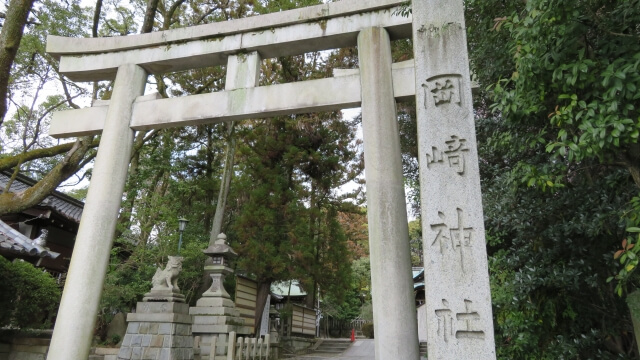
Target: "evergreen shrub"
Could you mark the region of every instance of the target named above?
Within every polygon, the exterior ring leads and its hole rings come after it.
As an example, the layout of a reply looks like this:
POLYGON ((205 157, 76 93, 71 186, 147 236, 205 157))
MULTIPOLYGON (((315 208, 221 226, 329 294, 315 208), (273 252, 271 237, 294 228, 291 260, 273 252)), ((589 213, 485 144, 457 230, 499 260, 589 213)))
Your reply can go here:
POLYGON ((362 326, 362 329, 363 335, 370 339, 373 339, 374 337, 374 327, 373 323, 367 323, 362 326))
POLYGON ((0 327, 6 327, 23 329, 30 328, 50 328, 60 302, 61 291, 53 277, 49 274, 35 267, 30 263, 20 260, 12 262, 1 256, 0 257, 0 303, 0 327))

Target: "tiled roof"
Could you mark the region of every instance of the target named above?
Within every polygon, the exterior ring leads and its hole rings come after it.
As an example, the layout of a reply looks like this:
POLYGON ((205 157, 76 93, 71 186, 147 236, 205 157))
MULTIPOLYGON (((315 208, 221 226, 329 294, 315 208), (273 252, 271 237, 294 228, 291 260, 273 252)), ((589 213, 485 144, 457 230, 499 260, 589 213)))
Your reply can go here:
MULTIPOLYGON (((39 206, 50 208, 68 219, 79 223, 82 215, 84 203, 65 194, 57 191, 54 191, 41 202, 39 206)), ((23 175, 19 174, 11 185, 9 192, 17 193, 24 191, 35 184, 36 181, 23 175)), ((0 172, 0 191, 5 188, 11 176, 11 174, 4 172, 0 172)))
POLYGON ((412 269, 413 277, 414 281, 420 276, 424 274, 424 267, 413 267, 412 269))
POLYGON ((60 254, 37 244, 33 241, 4 222, 0 220, 0 250, 11 252, 17 254, 23 254, 31 256, 57 258, 60 254))
POLYGON ((271 293, 280 296, 293 296, 291 297, 300 296, 304 296, 308 294, 301 289, 298 280, 293 280, 291 281, 283 281, 275 282, 271 284, 271 293))

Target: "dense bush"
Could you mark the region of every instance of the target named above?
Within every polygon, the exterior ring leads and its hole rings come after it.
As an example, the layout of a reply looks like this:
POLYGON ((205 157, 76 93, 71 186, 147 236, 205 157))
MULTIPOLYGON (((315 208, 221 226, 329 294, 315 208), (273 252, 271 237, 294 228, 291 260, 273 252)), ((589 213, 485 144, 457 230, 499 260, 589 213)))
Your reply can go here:
POLYGON ((367 323, 362 326, 362 329, 363 335, 370 339, 373 339, 374 337, 374 327, 373 323, 367 323))
POLYGON ((0 327, 25 328, 46 328, 50 327, 60 301, 61 291, 55 280, 51 275, 36 268, 31 264, 20 260, 11 262, 0 256, 0 303, 0 327))

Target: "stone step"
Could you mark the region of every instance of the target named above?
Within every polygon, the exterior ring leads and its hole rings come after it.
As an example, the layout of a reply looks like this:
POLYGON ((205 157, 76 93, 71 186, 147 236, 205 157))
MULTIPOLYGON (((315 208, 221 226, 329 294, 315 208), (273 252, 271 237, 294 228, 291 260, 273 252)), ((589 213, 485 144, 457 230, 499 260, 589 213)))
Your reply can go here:
POLYGON ((335 348, 347 348, 352 344, 350 343, 322 343, 318 346, 320 347, 335 348))
POLYGON ((344 344, 323 344, 325 343, 321 344, 317 347, 318 350, 323 349, 328 349, 330 350, 335 349, 340 349, 344 350, 348 348, 350 345, 350 343, 344 344))
POLYGON ((351 343, 350 339, 323 339, 322 342, 322 344, 351 344, 351 343))
POLYGON ((427 352, 427 343, 425 342, 420 342, 419 345, 419 352, 421 356, 424 355, 426 356, 427 352))
POLYGON ((319 356, 320 354, 333 355, 341 354, 351 346, 351 342, 350 339, 323 339, 317 347, 312 353, 312 356, 319 356))
POLYGON ((320 353, 324 353, 339 354, 348 349, 346 348, 343 349, 339 348, 317 348, 313 353, 315 354, 320 353))

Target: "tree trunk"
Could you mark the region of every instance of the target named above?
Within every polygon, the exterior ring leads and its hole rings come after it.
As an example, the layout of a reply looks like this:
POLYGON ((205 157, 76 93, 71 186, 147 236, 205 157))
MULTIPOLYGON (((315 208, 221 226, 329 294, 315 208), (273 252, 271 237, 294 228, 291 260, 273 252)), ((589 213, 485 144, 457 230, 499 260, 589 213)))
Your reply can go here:
POLYGON ((313 283, 313 289, 307 289, 307 295, 305 299, 305 306, 311 309, 315 308, 316 297, 317 279, 320 274, 316 273, 317 269, 317 264, 319 264, 320 250, 320 236, 317 232, 318 227, 315 209, 317 209, 316 185, 313 179, 311 180, 310 199, 309 235, 314 239, 315 245, 315 263, 312 269, 313 283))
POLYGON ((92 27, 92 37, 97 38, 98 36, 98 31, 99 23, 103 1, 104 0, 97 0, 94 12, 92 27))
POLYGON ((623 162, 630 173, 634 182, 638 188, 640 185, 640 144, 631 144, 628 151, 621 156, 623 162))
POLYGON ((122 236, 123 232, 131 226, 131 219, 139 184, 133 182, 138 171, 140 156, 140 151, 144 143, 146 132, 141 131, 136 134, 134 142, 134 149, 130 164, 129 170, 128 181, 127 185, 128 189, 125 194, 125 199, 122 206, 122 210, 119 215, 117 222, 116 231, 114 239, 116 239, 122 236))
POLYGON ((209 245, 213 245, 218 235, 222 230, 222 226, 226 204, 229 192, 230 185, 233 173, 236 145, 236 139, 233 133, 234 132, 235 122, 231 122, 229 125, 228 138, 225 157, 225 163, 216 208, 211 230, 209 245))
MULTIPOLYGON (((222 224, 231 181, 233 174, 233 169, 235 157, 236 143, 236 139, 234 135, 235 122, 230 122, 229 126, 225 159, 223 174, 217 201, 215 213, 210 234, 209 246, 214 245, 215 241, 222 230, 222 224)), ((200 298, 205 291, 211 286, 212 280, 210 271, 204 270, 202 278, 202 284, 197 293, 197 298, 200 298)), ((205 261, 205 266, 212 265, 212 259, 209 256, 205 261)))
MULTIPOLYGON (((151 204, 155 203, 157 199, 165 196, 168 188, 170 174, 164 170, 160 170, 156 175, 148 188, 147 196, 151 204)), ((143 213, 139 220, 140 224, 140 237, 138 246, 142 247, 146 246, 150 237, 156 222, 159 216, 159 212, 152 212, 147 209, 143 213)))
POLYGON ((256 303, 255 314, 255 332, 256 336, 259 335, 261 324, 263 312, 268 296, 270 296, 270 291, 271 281, 267 281, 263 282, 258 282, 257 291, 256 303))
POLYGON ((143 23, 140 33, 148 33, 152 31, 154 23, 155 15, 157 11, 159 0, 148 0, 143 23))
POLYGON ((17 53, 23 34, 24 28, 31 10, 33 6, 34 0, 11 0, 7 8, 7 12, 0 36, 0 97, 3 99, 0 102, 0 126, 3 122, 7 111, 7 100, 11 68, 17 53))
POLYGON ((635 337, 636 341, 636 346, 638 347, 638 351, 640 354, 640 290, 636 290, 628 295, 626 301, 630 311, 631 315, 634 332, 635 337))

